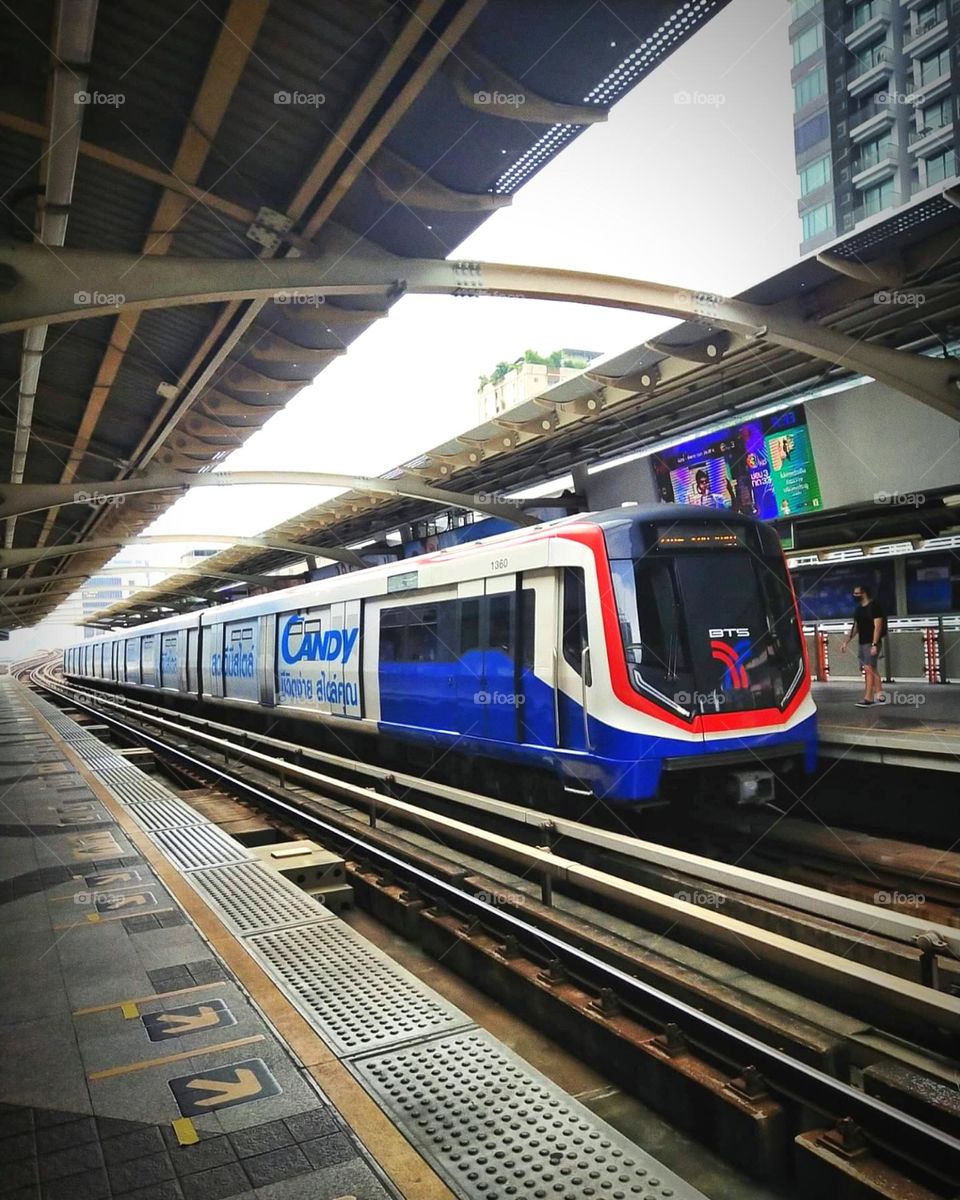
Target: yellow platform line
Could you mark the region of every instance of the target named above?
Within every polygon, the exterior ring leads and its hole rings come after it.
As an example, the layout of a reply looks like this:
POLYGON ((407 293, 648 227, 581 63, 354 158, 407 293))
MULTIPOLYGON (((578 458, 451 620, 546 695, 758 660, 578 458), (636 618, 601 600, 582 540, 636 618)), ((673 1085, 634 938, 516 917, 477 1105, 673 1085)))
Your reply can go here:
POLYGON ((134 911, 115 915, 95 914, 90 914, 82 921, 73 924, 63 925, 56 925, 52 927, 54 931, 64 931, 77 928, 81 928, 89 925, 93 927, 100 924, 112 921, 121 920, 138 915, 155 915, 175 911, 171 906, 138 912, 134 911), (93 922, 89 919, 89 915, 95 915, 98 919, 93 922))
POLYGON ((94 1014, 120 1008, 127 1004, 139 1004, 216 987, 223 987, 230 981, 223 979, 217 981, 189 986, 160 993, 156 993, 98 1005, 85 1007, 71 1012, 72 1017, 94 1014))
POLYGON ((267 1040, 264 1035, 260 1034, 200 1048, 196 1048, 171 1055, 119 1066, 91 1073, 86 1077, 91 1081, 113 1077, 217 1052, 236 1048, 267 1040))

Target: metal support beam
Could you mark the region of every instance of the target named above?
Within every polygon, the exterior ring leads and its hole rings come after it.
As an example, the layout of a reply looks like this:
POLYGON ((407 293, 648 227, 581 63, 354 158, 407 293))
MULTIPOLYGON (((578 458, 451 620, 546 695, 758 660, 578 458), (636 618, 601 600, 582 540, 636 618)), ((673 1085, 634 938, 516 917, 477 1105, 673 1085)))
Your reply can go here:
MULTIPOLYGON (((509 520, 519 525, 536 525, 539 519, 525 513, 516 505, 477 496, 437 488, 413 478, 390 479, 317 472, 216 472, 200 474, 157 472, 134 479, 101 481, 81 484, 0 484, 0 519, 72 504, 106 505, 111 497, 170 491, 186 492, 194 487, 222 487, 246 485, 298 485, 334 487, 378 494, 428 500, 442 506, 480 512, 509 520)), ((328 548, 315 547, 317 553, 329 558, 328 548)))
POLYGON ((32 324, 75 321, 117 310, 105 297, 122 292, 124 305, 142 309, 244 297, 268 299, 281 291, 312 295, 377 295, 385 298, 401 292, 462 296, 501 296, 583 303, 687 319, 695 318, 865 374, 955 418, 960 417, 959 363, 929 358, 864 341, 805 319, 788 307, 765 307, 709 293, 692 291, 654 282, 544 268, 438 260, 352 260, 347 256, 274 260, 268 269, 259 261, 160 258, 86 251, 58 251, 58 258, 67 271, 52 270, 48 251, 36 246, 0 247, 0 270, 6 267, 16 281, 0 299, 0 332, 26 328, 32 324), (78 307, 73 298, 78 289, 96 299, 78 307))
MULTIPOLYGON (((164 586, 173 576, 190 575, 200 578, 226 579, 261 586, 270 586, 275 583, 277 577, 268 575, 252 575, 213 569, 201 564, 189 566, 180 564, 166 565, 125 564, 112 571, 104 571, 109 574, 128 574, 132 573, 165 574, 166 578, 158 584, 149 586, 164 586)), ((98 578, 98 574, 85 572, 81 574, 37 576, 9 577, 0 584, 0 603, 6 597, 17 599, 28 599, 22 593, 27 590, 35 590, 61 583, 71 583, 73 592, 80 589, 85 582, 98 578)), ((42 600, 43 596, 30 597, 35 602, 42 600)))
POLYGON ((208 543, 285 551, 299 557, 305 557, 310 554, 360 567, 367 565, 357 552, 335 547, 319 547, 263 537, 251 537, 186 533, 178 535, 156 535, 129 537, 119 534, 115 536, 93 539, 68 545, 56 545, 39 548, 17 548, 0 551, 0 568, 14 568, 45 560, 127 546, 147 544, 208 543))

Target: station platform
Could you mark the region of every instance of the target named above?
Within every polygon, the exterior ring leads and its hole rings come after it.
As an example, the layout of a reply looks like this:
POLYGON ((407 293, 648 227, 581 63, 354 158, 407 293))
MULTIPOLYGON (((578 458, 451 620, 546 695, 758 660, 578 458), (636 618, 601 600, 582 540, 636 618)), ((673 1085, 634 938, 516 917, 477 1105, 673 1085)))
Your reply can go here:
POLYGON ((570 1096, 287 879, 271 870, 157 779, 12 678, 0 678, 0 955, 0 1020, 5 1050, 0 1059, 0 1196, 4 1200, 225 1200, 233 1196, 266 1200, 504 1199, 510 1197, 704 1200, 697 1191, 570 1096))
POLYGON ((814 696, 817 704, 821 754, 825 757, 945 771, 960 772, 960 685, 947 684, 893 683, 886 686, 887 704, 858 709, 856 702, 864 695, 861 683, 814 683, 814 696))

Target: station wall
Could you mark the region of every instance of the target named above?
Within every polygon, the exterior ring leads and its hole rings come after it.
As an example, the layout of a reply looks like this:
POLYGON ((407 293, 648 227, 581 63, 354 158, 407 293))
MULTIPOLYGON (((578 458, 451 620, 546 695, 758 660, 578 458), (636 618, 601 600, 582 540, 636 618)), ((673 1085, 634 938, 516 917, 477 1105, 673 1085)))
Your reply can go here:
POLYGON ((960 487, 960 425, 957 421, 884 385, 873 383, 812 401, 806 405, 808 427, 825 508, 882 500, 880 495, 901 496, 948 487, 960 487))
POLYGON ((660 500, 655 485, 650 458, 634 460, 586 477, 588 511, 595 511, 619 507, 624 501, 633 501, 642 504, 656 504, 660 500))
MULTIPOLYGON (((871 502, 882 497, 906 496, 942 488, 960 488, 960 425, 957 421, 884 385, 872 383, 809 402, 805 408, 824 509, 871 502)), ((650 458, 641 458, 585 478, 589 510, 619 507, 624 500, 655 504, 659 501, 650 458)))

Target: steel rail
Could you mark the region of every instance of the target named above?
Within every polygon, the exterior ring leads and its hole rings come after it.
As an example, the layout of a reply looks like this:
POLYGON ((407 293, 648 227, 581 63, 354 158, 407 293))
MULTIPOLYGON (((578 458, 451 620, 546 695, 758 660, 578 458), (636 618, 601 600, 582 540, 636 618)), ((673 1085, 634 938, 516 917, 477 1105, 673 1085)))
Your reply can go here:
MULTIPOLYGON (((859 931, 915 947, 928 938, 954 956, 960 959, 960 929, 796 883, 787 884, 773 876, 628 835, 602 829, 506 801, 306 747, 257 732, 257 743, 290 753, 470 808, 540 831, 547 829, 554 840, 563 838, 635 860, 643 864, 696 875, 699 880, 790 907, 800 913, 844 924, 859 931)), ((216 730, 235 736, 240 732, 235 726, 184 713, 177 713, 178 720, 205 728, 193 731, 202 740, 218 740, 203 730, 216 730)), ((179 726, 169 718, 169 710, 134 699, 135 711, 154 724, 175 729, 179 726)), ((270 766, 277 760, 249 745, 232 743, 231 754, 270 766)), ((122 704, 93 689, 81 688, 100 703, 128 709, 132 701, 125 698, 122 704)), ((284 770, 293 775, 302 769, 296 763, 284 762, 284 770)), ((364 791, 361 800, 369 804, 369 793, 364 791)))
POLYGON ((84 702, 72 701, 50 682, 39 682, 37 686, 106 721, 131 737, 190 768, 220 781, 229 789, 334 839, 349 843, 356 852, 457 907, 471 909, 484 924, 528 942, 532 940, 555 955, 576 964, 636 1003, 651 1002, 670 1013, 694 1042, 699 1034, 708 1045, 719 1045, 719 1051, 732 1065, 755 1067, 775 1089, 837 1120, 847 1117, 853 1120, 873 1143, 916 1164, 926 1172, 934 1171, 955 1187, 960 1181, 960 1140, 784 1053, 606 962, 590 952, 534 925, 528 920, 408 862, 359 834, 347 831, 250 782, 84 702))

